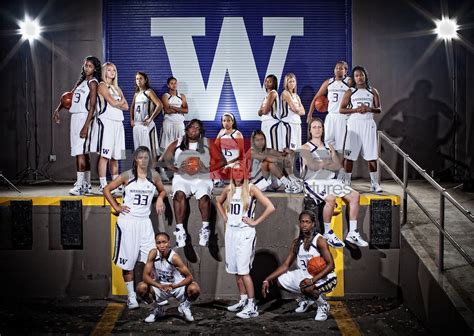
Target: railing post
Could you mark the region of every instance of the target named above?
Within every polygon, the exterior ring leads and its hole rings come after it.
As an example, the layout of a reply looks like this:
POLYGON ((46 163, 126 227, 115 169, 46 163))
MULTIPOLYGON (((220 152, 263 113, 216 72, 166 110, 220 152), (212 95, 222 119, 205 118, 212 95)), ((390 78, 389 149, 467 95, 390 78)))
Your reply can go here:
POLYGON ((407 206, 408 198, 407 190, 408 182, 408 168, 407 155, 404 155, 403 158, 403 197, 402 212, 403 210, 402 217, 402 225, 405 225, 407 222, 407 218, 408 204, 407 206))
POLYGON ((440 193, 440 206, 439 210, 440 222, 439 221, 441 230, 439 232, 439 249, 438 253, 439 257, 439 270, 444 273, 444 233, 441 231, 444 231, 445 223, 445 198, 443 194, 444 193, 440 193))
MULTIPOLYGON (((378 150, 377 148, 378 155, 379 160, 381 156, 381 135, 380 137, 381 131, 378 131, 377 134, 377 144, 378 150)), ((377 161, 377 177, 378 183, 381 183, 381 170, 377 161)))

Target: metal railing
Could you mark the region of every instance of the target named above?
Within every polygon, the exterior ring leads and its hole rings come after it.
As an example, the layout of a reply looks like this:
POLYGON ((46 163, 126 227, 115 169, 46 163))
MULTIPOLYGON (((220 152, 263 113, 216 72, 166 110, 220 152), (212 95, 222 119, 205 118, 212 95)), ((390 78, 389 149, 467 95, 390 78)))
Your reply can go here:
MULTIPOLYGON (((408 196, 409 196, 437 228, 439 232, 438 266, 441 271, 444 271, 444 239, 446 238, 471 266, 474 266, 474 261, 462 247, 453 237, 450 233, 445 230, 445 200, 447 200, 465 216, 469 220, 474 223, 474 216, 471 211, 467 210, 456 200, 423 169, 404 152, 397 144, 381 131, 378 131, 378 151, 379 155, 378 164, 388 172, 392 177, 403 189, 402 204, 402 225, 407 224, 408 196), (413 168, 429 183, 439 192, 440 199, 439 212, 439 222, 434 216, 416 197, 413 192, 408 187, 408 168, 409 164, 413 168), (395 173, 381 158, 381 154, 382 140, 393 148, 403 159, 403 179, 400 179, 395 173)), ((378 169, 379 181, 381 176, 381 169, 378 169)))

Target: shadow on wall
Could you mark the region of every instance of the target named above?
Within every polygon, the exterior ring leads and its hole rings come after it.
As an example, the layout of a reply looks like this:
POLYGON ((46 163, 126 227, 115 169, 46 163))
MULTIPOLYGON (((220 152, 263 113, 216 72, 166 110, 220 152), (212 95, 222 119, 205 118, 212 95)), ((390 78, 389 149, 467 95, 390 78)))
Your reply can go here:
MULTIPOLYGON (((416 82, 410 96, 397 102, 385 113, 377 128, 393 138, 397 138, 400 147, 420 166, 433 176, 441 178, 452 178, 452 172, 450 167, 453 162, 453 134, 455 126, 453 121, 453 110, 444 103, 430 97, 433 87, 429 80, 421 79, 416 82)), ((396 172, 398 176, 403 176, 403 161, 399 155, 396 160, 396 172)), ((409 178, 417 177, 413 169, 409 174, 409 178)))

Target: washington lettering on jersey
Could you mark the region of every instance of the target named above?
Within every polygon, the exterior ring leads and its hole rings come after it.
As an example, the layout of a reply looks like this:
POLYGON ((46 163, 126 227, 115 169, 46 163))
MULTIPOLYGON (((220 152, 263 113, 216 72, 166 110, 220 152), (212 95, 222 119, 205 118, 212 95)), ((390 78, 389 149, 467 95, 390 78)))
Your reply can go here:
POLYGON ((151 211, 150 207, 156 190, 156 187, 153 181, 157 178, 157 173, 152 171, 152 175, 147 177, 145 180, 134 176, 131 170, 124 173, 128 180, 128 181, 124 188, 123 204, 130 208, 130 212, 127 214, 121 214, 121 216, 149 217, 151 211))
POLYGON ((329 79, 329 83, 327 89, 328 92, 327 97, 329 102, 328 107, 328 113, 339 113, 340 105, 342 101, 342 97, 349 88, 348 81, 350 77, 345 77, 340 80, 336 80, 334 77, 329 79))

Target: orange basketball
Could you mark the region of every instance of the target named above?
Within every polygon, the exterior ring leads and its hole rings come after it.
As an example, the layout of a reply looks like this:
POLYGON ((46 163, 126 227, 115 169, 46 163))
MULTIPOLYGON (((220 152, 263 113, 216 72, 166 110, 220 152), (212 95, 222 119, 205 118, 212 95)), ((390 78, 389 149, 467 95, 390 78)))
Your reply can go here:
POLYGON ((326 263, 324 259, 320 256, 315 256, 308 261, 308 264, 307 268, 308 272, 309 273, 313 276, 315 276, 321 272, 326 266, 326 263))
POLYGON ((61 103, 64 108, 69 109, 70 109, 72 104, 72 100, 73 92, 66 92, 62 94, 61 99, 61 103))
POLYGON ((328 100, 326 96, 320 96, 316 98, 315 102, 315 106, 318 112, 322 113, 328 111, 328 100))
POLYGON ((200 167, 200 158, 198 157, 190 157, 187 159, 187 163, 186 170, 188 174, 193 175, 197 173, 199 171, 200 167))

